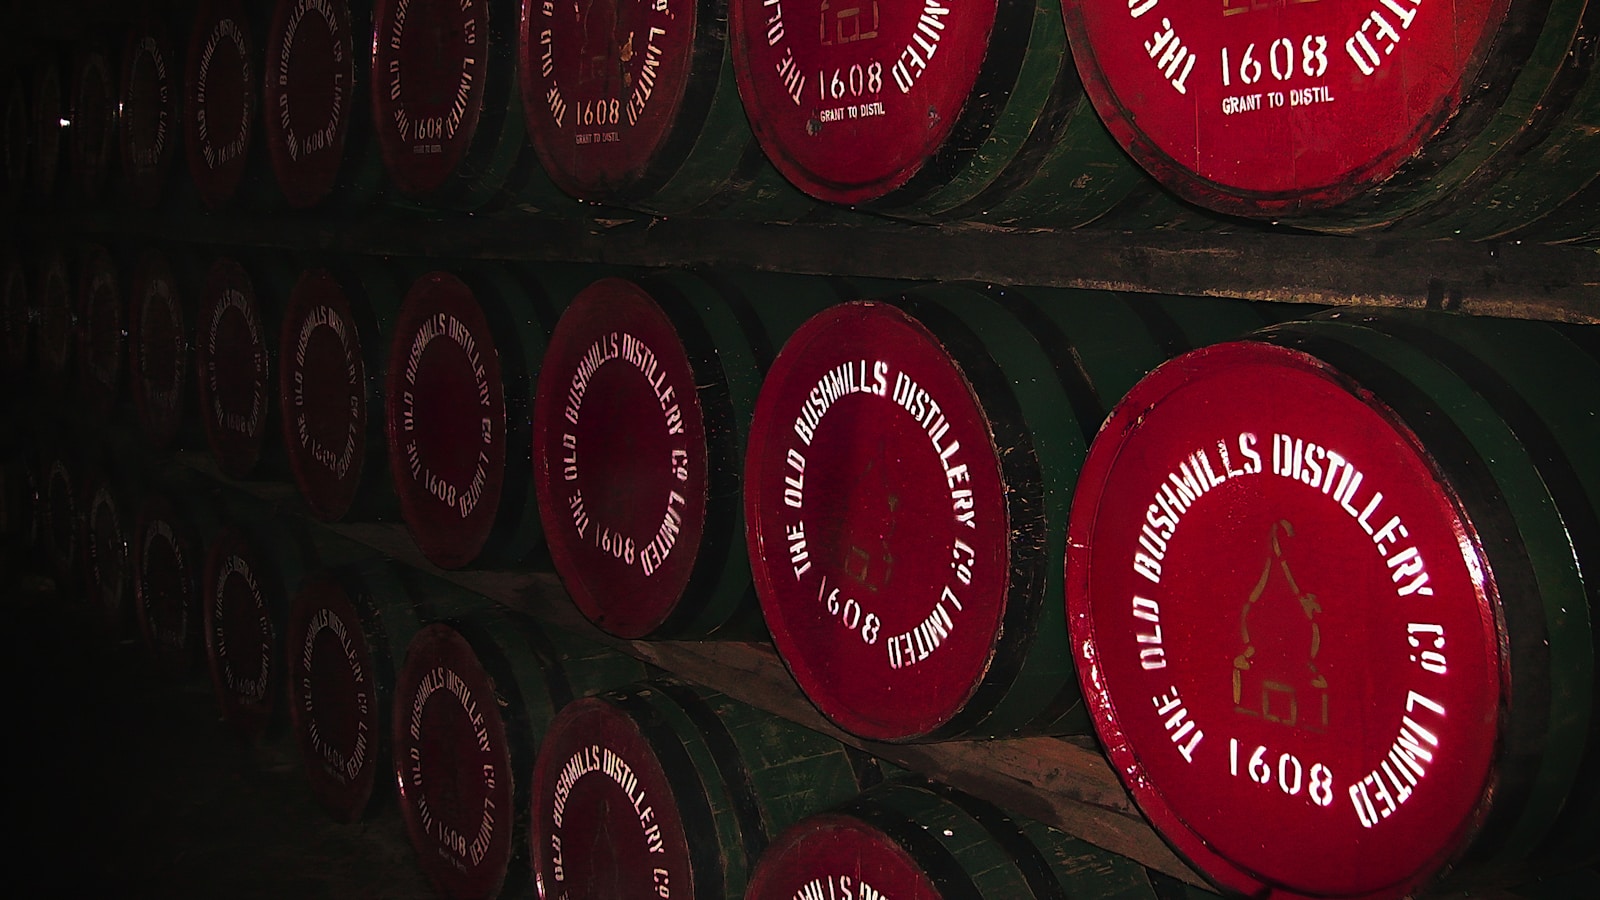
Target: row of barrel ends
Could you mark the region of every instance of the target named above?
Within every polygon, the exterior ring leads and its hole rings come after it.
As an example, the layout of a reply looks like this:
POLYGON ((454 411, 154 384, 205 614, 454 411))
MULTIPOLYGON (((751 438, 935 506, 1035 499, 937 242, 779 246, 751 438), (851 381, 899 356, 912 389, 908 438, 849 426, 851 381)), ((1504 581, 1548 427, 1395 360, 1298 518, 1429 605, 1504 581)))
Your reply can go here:
MULTIPOLYGON (((1009 815, 987 802, 917 776, 707 689, 695 688, 564 632, 558 637, 527 618, 364 549, 311 543, 304 522, 275 512, 258 500, 191 482, 156 491, 141 505, 129 480, 110 482, 104 468, 75 460, 83 442, 22 441, 0 448, 0 539, 9 553, 26 553, 53 581, 60 614, 90 622, 87 640, 122 639, 136 625, 148 662, 174 681, 191 678, 199 661, 199 623, 204 619, 204 657, 225 726, 249 742, 294 739, 314 794, 313 771, 332 765, 312 750, 288 680, 303 677, 290 652, 311 645, 318 623, 299 633, 321 606, 315 600, 331 584, 348 594, 400 588, 406 595, 365 596, 348 636, 381 657, 370 636, 389 641, 390 660, 376 662, 375 682, 391 687, 392 721, 403 721, 412 698, 399 694, 395 674, 408 665, 422 672, 438 660, 401 664, 424 629, 462 635, 478 654, 525 655, 529 645, 562 648, 536 665, 549 668, 582 657, 611 657, 598 664, 611 680, 586 682, 568 662, 573 694, 621 711, 643 700, 717 711, 717 719, 697 718, 698 727, 718 730, 717 721, 751 718, 760 740, 746 750, 738 765, 779 769, 824 757, 853 774, 826 784, 808 780, 800 798, 762 794, 760 770, 744 780, 671 785, 672 791, 755 791, 747 795, 713 798, 712 807, 730 810, 741 803, 760 811, 760 821, 742 820, 740 841, 723 847, 720 872, 690 871, 697 898, 707 885, 720 885, 727 897, 772 898, 777 875, 763 875, 761 849, 801 844, 832 818, 852 818, 902 844, 932 882, 944 888, 966 884, 1043 891, 1046 883, 1074 889, 1073 896, 1199 897, 1211 894, 1047 826, 1009 815), (191 575, 192 601, 206 603, 206 615, 191 617, 190 649, 163 646, 137 583, 145 576, 126 537, 121 580, 107 571, 112 562, 88 549, 93 542, 86 508, 72 513, 73 502, 101 507, 130 526, 133 507, 141 508, 140 529, 155 515, 204 548, 207 574, 217 571, 217 554, 241 551, 232 536, 248 532, 255 557, 275 560, 254 575, 266 589, 273 653, 269 690, 243 689, 220 658, 223 605, 191 575), (919 828, 959 861, 956 870, 941 869, 940 848, 905 837, 904 825, 919 828), (1042 863, 1048 873, 1042 883, 1033 867, 1042 863)), ((540 847, 547 843, 536 808, 520 822, 527 831, 485 893, 474 893, 485 876, 459 881, 413 833, 419 861, 442 896, 513 896, 526 878, 539 879, 540 847)), ((344 822, 375 821, 395 803, 402 763, 396 755, 393 774, 374 779, 371 794, 316 795, 330 816, 344 822)), ((524 738, 537 748, 547 732, 501 696, 485 708, 511 732, 523 718, 524 738)), ((828 886, 829 871, 800 884, 784 886, 782 896, 813 896, 804 890, 852 890, 849 877, 828 886)), ((517 772, 518 802, 531 804, 529 773, 517 772)), ((686 742, 728 738, 678 734, 686 742)), ((659 816, 675 816, 657 798, 659 816)), ((793 775, 767 776, 776 785, 793 775)), ((866 898, 870 882, 854 886, 866 898)))
MULTIPOLYGON (((120 116, 134 102, 130 86, 113 84, 102 122, 82 127, 84 69, 90 65, 116 72, 114 41, 88 37, 70 50, 47 46, 31 71, 13 71, 0 101, 5 129, 0 204, 12 208, 28 204, 48 209, 63 204, 98 208, 114 198, 139 206, 184 209, 246 207, 264 210, 311 206, 422 211, 441 208, 539 213, 551 217, 669 214, 664 207, 622 196, 594 200, 566 196, 543 171, 527 146, 515 171, 478 173, 492 182, 449 193, 402 190, 403 177, 391 172, 387 179, 345 171, 335 192, 307 199, 278 172, 256 127, 243 152, 252 160, 241 183, 213 196, 213 189, 197 186, 198 174, 173 191, 163 165, 152 188, 150 163, 134 163, 128 147, 117 147, 120 116), (72 66, 65 103, 60 102, 63 60, 72 66), (61 144, 65 143, 68 166, 61 166, 61 144), (62 197, 61 181, 70 181, 70 191, 62 197), (135 184, 134 168, 142 168, 141 183, 135 184), (44 109, 55 99, 59 113, 44 109)), ((1202 208, 1177 196, 1130 159, 1118 157, 1140 186, 1108 207, 1059 223, 1135 231, 1157 228, 1208 231, 1294 230, 1294 224, 1268 214, 1244 218, 1202 208)), ((808 197, 782 179, 767 161, 760 179, 733 179, 709 201, 669 213, 824 223, 859 221, 856 209, 808 197), (781 196, 771 197, 776 182, 781 196)), ((990 224, 1053 226, 1058 223, 990 216, 985 209, 950 216, 990 224)), ((1576 232, 1553 237, 1532 231, 1531 240, 1592 242, 1595 228, 1580 223, 1576 232)), ((942 214, 876 210, 892 217, 938 222, 951 218, 942 214)), ((207 166, 190 140, 188 167, 195 174, 207 166)), ((1366 227, 1308 222, 1301 225, 1316 230, 1347 231, 1366 227)), ((138 25, 127 35, 119 35, 131 49, 138 25)), ((257 118, 266 104, 254 103, 257 118)), ((1514 229, 1498 237, 1521 235, 1514 229)))

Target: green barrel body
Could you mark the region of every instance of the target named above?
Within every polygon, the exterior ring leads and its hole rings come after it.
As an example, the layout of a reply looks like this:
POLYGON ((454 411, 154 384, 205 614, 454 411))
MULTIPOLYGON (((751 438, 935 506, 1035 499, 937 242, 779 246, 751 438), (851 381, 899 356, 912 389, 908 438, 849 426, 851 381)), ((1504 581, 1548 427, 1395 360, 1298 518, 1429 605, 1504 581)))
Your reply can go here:
POLYGON ((537 886, 542 895, 587 898, 650 896, 741 897, 754 863, 774 835, 813 809, 848 797, 882 777, 874 762, 834 741, 710 691, 670 681, 653 681, 603 693, 568 706, 555 720, 535 768, 531 850, 537 886))
POLYGON ((760 863, 747 897, 885 897, 952 900, 1003 897, 1024 900, 1067 897, 1115 898, 1119 900, 1171 900, 1214 896, 1040 823, 1013 817, 984 801, 943 786, 917 780, 895 780, 869 790, 847 802, 805 818, 782 834, 760 863))

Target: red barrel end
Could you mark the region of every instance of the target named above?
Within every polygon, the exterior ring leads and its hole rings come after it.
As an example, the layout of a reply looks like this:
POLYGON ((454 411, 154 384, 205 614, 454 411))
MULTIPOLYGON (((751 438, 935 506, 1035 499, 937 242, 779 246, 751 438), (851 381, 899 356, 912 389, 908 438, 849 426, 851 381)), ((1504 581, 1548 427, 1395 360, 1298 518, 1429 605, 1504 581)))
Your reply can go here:
POLYGON ((698 778, 686 758, 672 773, 634 719, 603 700, 581 698, 565 707, 550 726, 533 772, 535 837, 530 848, 539 895, 577 900, 602 900, 606 898, 672 896, 674 891, 693 893, 693 870, 683 816, 676 807, 678 793, 699 790, 698 778))
POLYGON ((640 638, 659 628, 677 607, 693 571, 706 517, 707 470, 706 439, 693 368, 673 323, 642 287, 624 279, 608 277, 583 290, 564 313, 551 338, 541 367, 534 413, 535 482, 547 541, 557 570, 578 608, 601 628, 624 638, 640 638))
POLYGON ((188 41, 184 115, 185 143, 190 174, 203 203, 209 208, 222 207, 234 199, 245 172, 256 126, 259 79, 251 26, 241 0, 208 0, 198 11, 188 41))
POLYGON ((469 287, 452 275, 436 271, 420 277, 409 290, 395 321, 387 371, 386 413, 390 468, 405 520, 418 547, 435 564, 445 568, 464 567, 480 555, 492 532, 500 505, 506 461, 506 412, 500 362, 487 319, 469 287))
POLYGON ((1226 344, 1181 356, 1142 381, 1113 412, 1088 456, 1072 511, 1066 568, 1068 614, 1080 679, 1106 750, 1143 812, 1179 851, 1229 890, 1290 896, 1400 896, 1440 867, 1479 817, 1495 750, 1503 671, 1495 623, 1497 602, 1473 524, 1420 441, 1386 405, 1328 366, 1301 352, 1252 344, 1226 344))
POLYGON ((338 520, 349 510, 360 487, 367 455, 367 374, 361 341, 377 338, 359 333, 348 296, 330 271, 318 268, 303 272, 290 295, 282 324, 278 397, 289 464, 301 494, 314 516, 325 521, 338 520))
POLYGON ((210 449, 220 469, 230 477, 241 478, 250 474, 260 462, 265 444, 271 394, 271 364, 262 312, 252 280, 239 263, 225 257, 214 263, 206 276, 197 328, 196 361, 202 422, 210 449))
POLYGON ((839 305, 811 319, 790 338, 766 377, 752 423, 745 475, 748 546, 755 583, 776 648, 802 689, 824 714, 853 734, 876 739, 907 739, 929 734, 956 715, 979 687, 992 659, 1009 583, 1008 516, 997 450, 975 390, 932 333, 906 313, 879 302, 839 305))

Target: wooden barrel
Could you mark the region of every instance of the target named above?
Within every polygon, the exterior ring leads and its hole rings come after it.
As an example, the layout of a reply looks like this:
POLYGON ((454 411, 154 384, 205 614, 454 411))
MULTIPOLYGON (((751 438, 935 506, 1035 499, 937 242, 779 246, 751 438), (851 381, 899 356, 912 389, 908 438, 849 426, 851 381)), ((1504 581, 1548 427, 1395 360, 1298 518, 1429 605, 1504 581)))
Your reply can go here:
MULTIPOLYGON (((1439 204, 1440 214, 1429 213, 1433 221, 1417 231, 1432 235, 1471 238, 1511 237, 1552 242, 1600 240, 1600 174, 1593 162, 1600 149, 1600 77, 1594 77, 1596 11, 1585 6, 1583 23, 1569 48, 1552 41, 1539 63, 1529 68, 1534 72, 1551 70, 1550 54, 1565 51, 1566 58, 1546 86, 1542 102, 1554 109, 1531 114, 1530 127, 1514 141, 1515 159, 1489 171, 1503 171, 1498 178, 1456 188, 1439 204)), ((1573 4, 1562 4, 1562 15, 1574 15, 1573 4)))
POLYGON ((483 207, 494 201, 518 198, 536 207, 571 208, 535 164, 533 154, 523 152, 526 135, 516 75, 518 6, 515 0, 467 0, 457 3, 415 3, 410 0, 374 0, 370 88, 374 129, 389 180, 404 196, 427 205, 469 210, 483 207))
POLYGON ((40 486, 46 561, 56 581, 57 590, 64 599, 77 600, 82 587, 82 557, 84 544, 85 502, 82 462, 70 448, 68 436, 61 433, 42 445, 43 480, 40 486))
POLYGON ((193 19, 185 55, 184 103, 182 108, 185 148, 190 177, 202 204, 209 209, 220 209, 236 201, 249 166, 258 127, 260 81, 257 29, 242 0, 202 0, 193 19))
POLYGON ((391 328, 400 297, 392 274, 380 262, 355 260, 305 269, 289 295, 278 343, 283 350, 278 371, 278 403, 290 470, 311 514, 324 522, 346 518, 388 518, 397 512, 384 439, 384 364, 388 349, 384 338, 391 328))
POLYGON ((956 11, 937 3, 891 10, 876 3, 825 8, 813 23, 776 4, 733 0, 729 20, 735 72, 753 130, 778 170, 813 197, 915 217, 988 217, 996 221, 1042 220, 1065 225, 1087 222, 1114 206, 1142 179, 1098 123, 1075 74, 1054 2, 982 3, 956 11))
POLYGON ((109 181, 117 140, 119 81, 111 52, 95 38, 81 45, 74 55, 68 110, 69 128, 69 176, 73 194, 79 201, 93 205, 102 199, 109 181))
MULTIPOLYGON (((811 319, 785 345, 763 383, 751 429, 744 476, 748 550, 758 595, 777 650, 807 696, 842 729, 875 740, 923 740, 956 735, 1086 730, 1057 599, 1068 503, 1087 444, 1119 393, 1168 356, 1159 329, 1176 341, 1184 328, 1171 314, 1141 319, 1138 306, 1105 292, 1039 292, 954 285, 919 289, 889 301, 840 305, 811 319)), ((1235 304, 1210 303, 1218 321, 1198 341, 1242 333, 1262 323, 1235 304)), ((1206 300, 1165 299, 1170 308, 1206 300)))
POLYGON ((202 581, 202 627, 207 668, 223 722, 246 740, 260 740, 284 722, 286 620, 291 597, 316 558, 308 537, 295 523, 274 519, 269 510, 234 509, 231 522, 216 534, 207 551, 202 581))
POLYGON ((15 546, 28 550, 37 500, 28 455, 24 447, 7 442, 0 449, 0 537, 15 546))
POLYGON ((1066 556, 1068 618, 1080 679, 1108 754, 1143 811, 1180 853, 1227 890, 1301 896, 1397 896, 1426 889, 1455 865, 1480 884, 1502 877, 1554 845, 1571 844, 1571 862, 1592 858, 1600 844, 1594 789, 1597 763, 1593 603, 1600 554, 1599 493, 1591 462, 1600 439, 1595 394, 1570 387, 1600 379, 1600 362, 1548 325, 1427 315, 1342 313, 1323 321, 1275 326, 1253 342, 1229 343, 1180 357, 1143 380, 1111 415, 1083 468, 1066 556))
POLYGON ((1600 216, 1600 178, 1596 178, 1585 187, 1545 215, 1511 233, 1513 238, 1541 241, 1575 242, 1591 244, 1600 239, 1596 233, 1594 223, 1600 216))
POLYGON ((133 567, 130 547, 138 505, 129 477, 109 461, 102 461, 90 468, 85 487, 85 520, 83 550, 84 592, 87 606, 99 626, 106 634, 119 639, 128 633, 133 622, 133 567))
POLYGON ((389 773, 394 680, 409 641, 424 625, 443 617, 458 616, 488 607, 490 601, 458 590, 378 557, 317 570, 304 578, 290 605, 286 636, 289 710, 291 726, 314 798, 339 822, 356 822, 394 794, 389 773))
POLYGON ((0 176, 4 177, 3 204, 5 209, 16 209, 23 205, 28 192, 28 159, 32 137, 26 85, 21 73, 13 73, 6 81, 3 110, 0 110, 0 176))
POLYGON ((468 265, 451 272, 435 271, 420 276, 410 287, 395 320, 386 369, 386 421, 389 468, 403 517, 418 547, 430 561, 444 568, 514 563, 527 555, 540 540, 540 524, 532 477, 530 424, 536 377, 553 317, 588 279, 581 273, 546 267, 542 283, 519 277, 509 266, 468 265))
POLYGON ((1390 225, 1413 215, 1447 215, 1451 204, 1475 196, 1516 166, 1526 149, 1559 124, 1572 99, 1574 82, 1589 76, 1582 0, 1480 2, 1450 11, 1407 5, 1386 6, 1307 4, 1268 13, 1259 4, 1227 3, 1221 16, 1144 0, 1118 8, 1064 0, 1061 4, 1083 82, 1112 133, 1139 163, 1179 196, 1218 211, 1256 217, 1312 217, 1296 223, 1341 229, 1390 225))
POLYGON ((19 390, 21 376, 30 369, 34 331, 33 310, 30 300, 27 270, 20 251, 15 246, 8 247, 4 257, 0 285, 0 370, 17 380, 11 392, 19 390))
POLYGON ((1215 896, 1045 825, 1009 815, 985 801, 939 785, 912 780, 897 780, 874 788, 832 809, 808 816, 779 835, 757 865, 746 899, 781 898, 800 900, 840 900, 844 898, 895 898, 899 900, 974 900, 999 897, 1032 900, 1077 897, 1172 900, 1215 896))
POLYGON ((181 506, 172 497, 153 493, 141 504, 132 542, 134 566, 135 616, 144 650, 160 670, 170 675, 187 676, 199 660, 202 643, 201 622, 203 616, 201 588, 205 551, 202 536, 218 522, 203 497, 186 496, 181 506))
POLYGON ((50 394, 64 396, 70 392, 73 356, 76 343, 78 319, 69 253, 64 245, 56 244, 46 247, 38 259, 38 274, 34 282, 35 338, 37 369, 41 388, 50 394))
POLYGON ((76 337, 77 391, 87 413, 104 421, 121 398, 126 369, 126 307, 117 260, 104 245, 88 244, 80 249, 78 256, 77 300, 80 322, 76 337))
POLYGON ((64 115, 66 111, 60 61, 54 48, 47 46, 39 59, 33 63, 30 111, 31 115, 32 149, 29 163, 31 194, 37 205, 48 206, 57 189, 62 157, 64 115))
POLYGON ((353 9, 348 0, 277 0, 265 41, 264 132, 271 165, 280 189, 291 208, 312 208, 334 197, 351 206, 370 201, 381 187, 382 168, 369 117, 365 116, 372 49, 370 4, 358 3, 353 9))
POLYGON ((845 288, 827 280, 666 272, 637 279, 604 278, 581 291, 556 326, 541 369, 534 409, 534 477, 546 538, 554 565, 578 608, 600 628, 623 638, 700 637, 755 611, 745 551, 739 474, 750 420, 762 376, 781 342, 809 315, 849 295, 845 288))
POLYGON ((166 193, 176 147, 180 138, 179 101, 181 91, 179 62, 169 23, 165 17, 147 11, 130 27, 123 50, 120 100, 121 118, 118 134, 119 176, 123 195, 135 206, 149 209, 160 205, 166 193))
POLYGON ((552 724, 533 770, 532 860, 539 896, 588 900, 618 897, 742 897, 752 866, 774 835, 820 806, 839 802, 882 778, 875 761, 832 740, 710 691, 668 681, 655 680, 568 704, 552 724))
POLYGON ((154 449, 168 449, 180 442, 185 430, 197 421, 193 400, 193 346, 196 303, 187 285, 181 284, 170 257, 158 249, 147 249, 134 269, 129 307, 128 347, 130 390, 142 434, 154 449))
POLYGON ((263 257, 250 260, 249 270, 239 257, 219 256, 207 270, 196 323, 195 362, 201 420, 212 455, 221 471, 234 479, 275 472, 282 468, 283 446, 279 441, 276 369, 281 312, 289 295, 290 271, 280 260, 263 257))
POLYGON ((673 6, 645 4, 561 5, 521 0, 519 71, 522 102, 531 141, 547 174, 558 187, 575 197, 668 215, 724 212, 730 205, 756 217, 788 219, 802 215, 814 206, 766 165, 741 109, 727 41, 727 0, 673 6))
POLYGON ((507 612, 490 612, 429 625, 412 637, 396 682, 393 719, 393 774, 399 786, 401 809, 418 862, 439 894, 454 900, 514 895, 526 884, 530 783, 537 750, 558 710, 574 699, 643 677, 641 663, 566 635, 547 636, 526 619, 507 612))
POLYGON ((43 523, 44 517, 41 493, 42 472, 37 449, 28 440, 6 448, 8 452, 5 465, 5 520, 7 536, 16 540, 24 552, 42 554, 44 550, 43 523))

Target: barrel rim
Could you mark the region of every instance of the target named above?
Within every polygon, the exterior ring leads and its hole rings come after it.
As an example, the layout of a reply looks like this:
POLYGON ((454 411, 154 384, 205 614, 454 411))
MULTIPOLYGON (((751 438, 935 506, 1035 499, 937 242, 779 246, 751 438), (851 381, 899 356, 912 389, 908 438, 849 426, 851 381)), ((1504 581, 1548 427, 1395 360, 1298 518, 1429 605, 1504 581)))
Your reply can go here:
POLYGON ((393 322, 385 377, 385 429, 390 476, 400 503, 401 515, 419 550, 434 564, 447 569, 467 566, 485 552, 496 532, 511 454, 508 401, 500 350, 488 314, 474 289, 452 272, 433 270, 418 277, 407 291, 393 322), (484 404, 489 408, 491 435, 487 445, 481 497, 465 518, 471 526, 436 522, 435 507, 442 502, 414 477, 405 444, 406 367, 415 340, 427 322, 441 315, 457 322, 470 334, 481 356, 484 404))
POLYGON ((272 593, 277 589, 267 561, 256 544, 240 526, 230 523, 223 525, 213 538, 204 557, 201 586, 203 644, 210 681, 223 721, 249 740, 258 739, 265 733, 277 703, 276 683, 279 679, 282 636, 274 625, 271 613, 272 593), (225 602, 222 590, 229 575, 223 568, 229 558, 242 559, 256 583, 257 592, 253 599, 258 606, 264 641, 262 646, 243 648, 248 660, 258 649, 262 689, 260 698, 253 700, 231 686, 229 674, 234 669, 229 661, 234 655, 228 648, 226 636, 228 625, 222 618, 225 602))
MULTIPOLYGON (((480 659, 477 648, 457 629, 439 621, 423 627, 412 638, 396 672, 391 719, 391 773, 398 787, 402 819, 418 862, 437 891, 448 896, 495 896, 506 882, 511 862, 518 852, 514 838, 505 840, 502 858, 490 861, 486 855, 473 866, 477 874, 459 870, 440 854, 440 839, 431 832, 432 815, 418 805, 409 769, 414 765, 410 722, 415 709, 415 695, 423 682, 436 678, 434 702, 439 692, 452 693, 445 685, 443 668, 454 674, 473 691, 475 707, 483 712, 483 733, 497 772, 504 773, 489 790, 505 794, 507 818, 493 822, 509 831, 516 816, 511 787, 521 773, 513 770, 508 732, 497 703, 496 683, 480 659), (434 660, 432 664, 422 663, 424 657, 434 660)), ((480 738, 470 734, 457 736, 462 746, 477 749, 480 738)))
MULTIPOLYGON (((1488 681, 1496 685, 1496 711, 1504 701, 1505 664, 1497 616, 1499 590, 1484 558, 1478 533, 1453 485, 1447 481, 1417 435, 1388 404, 1339 369, 1307 351, 1245 339, 1190 351, 1160 366, 1136 386, 1110 414, 1082 470, 1078 495, 1074 499, 1065 561, 1067 614, 1078 677, 1103 748, 1140 810, 1180 856, 1213 879, 1235 891, 1270 891, 1276 896, 1307 898, 1320 895, 1283 886, 1244 864, 1224 856, 1192 828, 1147 771, 1142 754, 1121 724, 1124 717, 1097 661, 1100 655, 1089 589, 1091 541, 1109 477, 1132 433, 1157 404, 1197 376, 1234 362, 1275 364, 1322 381, 1383 417, 1393 436, 1434 475, 1435 485, 1448 505, 1471 579, 1476 604, 1494 641, 1488 681)), ((1493 789, 1500 750, 1498 739, 1488 753, 1479 799, 1464 811, 1461 819, 1427 856, 1417 858, 1415 869, 1392 884, 1373 886, 1347 896, 1368 898, 1391 897, 1413 890, 1433 879, 1484 821, 1488 795, 1493 789)))
MULTIPOLYGON (((765 534, 763 526, 779 502, 764 496, 762 485, 787 464, 783 456, 769 458, 768 444, 781 448, 781 436, 790 431, 776 410, 776 387, 803 347, 848 319, 877 319, 909 336, 929 358, 940 357, 959 401, 969 411, 973 428, 984 436, 974 480, 994 481, 996 517, 1001 536, 991 539, 1002 552, 1011 545, 1013 493, 1004 489, 1006 474, 1003 457, 993 446, 994 429, 969 373, 936 332, 897 304, 875 299, 836 304, 808 319, 785 344, 765 378, 750 428, 744 469, 746 541, 754 585, 778 655, 809 701, 827 718, 846 731, 865 738, 906 741, 941 736, 948 727, 960 727, 979 712, 970 708, 972 698, 984 688, 984 676, 1002 648, 1001 629, 1011 598, 1014 570, 1008 563, 990 577, 994 583, 983 590, 995 594, 994 622, 978 629, 987 634, 980 660, 974 654, 970 682, 938 712, 924 714, 915 722, 889 727, 881 718, 819 696, 821 682, 816 673, 830 668, 823 660, 809 661, 797 651, 785 618, 777 614, 778 594, 793 593, 777 576, 792 569, 782 534, 765 534), (781 567, 766 565, 770 546, 777 546, 781 567)), ((836 636, 846 641, 848 633, 840 630, 836 636)))
POLYGON ((204 206, 210 209, 222 208, 233 202, 243 181, 255 137, 259 103, 254 54, 255 42, 251 23, 241 0, 204 0, 197 12, 191 28, 187 45, 182 113, 184 142, 190 177, 204 206), (203 88, 202 65, 209 67, 217 54, 204 52, 223 22, 231 22, 235 33, 227 37, 239 52, 241 78, 237 97, 227 97, 216 90, 203 88), (208 133, 203 135, 201 92, 208 98, 228 102, 241 113, 240 132, 222 147, 232 151, 228 158, 214 163, 207 157, 216 151, 208 133))
MULTIPOLYGON (((282 314, 278 342, 281 352, 276 380, 280 430, 292 477, 312 516, 327 523, 343 518, 355 503, 364 478, 370 420, 366 343, 378 339, 377 333, 364 333, 353 302, 340 279, 330 270, 321 266, 303 269, 290 292, 282 314), (334 332, 342 332, 346 366, 342 370, 352 394, 346 431, 348 457, 342 474, 324 462, 307 445, 309 434, 302 440, 299 421, 304 415, 293 401, 299 384, 313 381, 304 368, 309 360, 299 342, 308 316, 323 307, 342 324, 334 332)), ((326 387, 327 377, 316 379, 326 387)))
MULTIPOLYGON (((302 581, 291 600, 285 633, 288 690, 285 698, 292 731, 302 759, 302 767, 314 797, 335 820, 346 823, 360 821, 373 800, 380 770, 387 766, 387 713, 377 650, 367 639, 367 624, 359 606, 343 580, 332 570, 324 569, 311 573, 302 581), (371 694, 355 733, 369 736, 371 747, 354 777, 341 779, 321 753, 317 753, 313 736, 315 704, 309 689, 316 685, 312 670, 305 668, 316 633, 310 631, 311 621, 318 610, 333 609, 351 643, 345 650, 347 660, 367 676, 365 681, 371 694)), ((353 707, 360 714, 364 707, 357 702, 353 707)))
MULTIPOLYGON (((278 187, 291 208, 313 208, 330 196, 346 161, 352 119, 362 85, 357 83, 355 17, 347 0, 333 0, 324 4, 297 4, 295 0, 277 0, 268 27, 264 50, 263 127, 266 147, 278 187), (334 74, 344 82, 335 101, 336 118, 331 122, 332 132, 326 143, 300 158, 289 145, 292 137, 287 111, 295 82, 285 44, 292 15, 304 15, 311 10, 325 11, 342 37, 333 35, 334 57, 343 56, 345 62, 334 74), (276 67, 281 77, 271 77, 276 67)), ((326 127, 315 134, 325 133, 326 127)))
MULTIPOLYGON (((698 561, 708 513, 708 425, 699 395, 707 376, 690 360, 680 322, 659 302, 648 283, 611 275, 592 283, 571 300, 551 336, 539 372, 533 409, 534 481, 547 544, 555 567, 577 608, 601 629, 625 639, 643 638, 660 629, 681 606, 698 561), (607 397, 585 397, 575 409, 563 405, 576 371, 591 348, 621 331, 623 339, 644 332, 643 344, 663 367, 664 385, 685 389, 675 397, 682 412, 688 460, 681 483, 685 502, 679 530, 664 565, 649 573, 644 584, 632 584, 618 572, 618 560, 602 558, 577 535, 557 480, 565 478, 559 458, 564 449, 556 435, 564 427, 578 428, 583 402, 606 404, 607 397)), ((621 477, 614 470, 590 481, 638 496, 638 476, 621 477)), ((629 535, 654 536, 650 523, 642 519, 630 522, 629 535)), ((643 461, 626 468, 642 474, 643 461)), ((613 524, 590 520, 595 529, 613 524)), ((608 358, 593 370, 598 372, 614 359, 608 358)), ((584 504, 594 511, 593 493, 584 504)), ((611 413, 614 397, 601 411, 611 413)), ((615 362, 624 362, 620 346, 615 362)), ((623 566, 631 575, 635 567, 623 566)))

